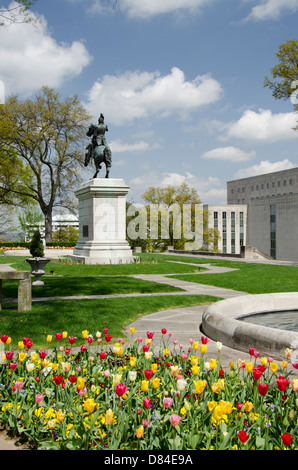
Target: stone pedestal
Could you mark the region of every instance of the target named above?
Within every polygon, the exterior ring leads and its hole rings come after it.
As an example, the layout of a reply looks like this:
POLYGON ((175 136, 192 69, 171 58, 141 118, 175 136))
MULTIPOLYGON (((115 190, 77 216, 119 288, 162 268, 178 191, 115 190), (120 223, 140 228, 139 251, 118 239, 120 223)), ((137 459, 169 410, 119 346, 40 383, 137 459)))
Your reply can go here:
POLYGON ((82 184, 75 194, 79 201, 79 239, 73 252, 72 258, 80 260, 85 264, 114 264, 129 263, 134 261, 131 249, 126 239, 126 196, 129 190, 123 179, 112 179, 94 178, 82 184))

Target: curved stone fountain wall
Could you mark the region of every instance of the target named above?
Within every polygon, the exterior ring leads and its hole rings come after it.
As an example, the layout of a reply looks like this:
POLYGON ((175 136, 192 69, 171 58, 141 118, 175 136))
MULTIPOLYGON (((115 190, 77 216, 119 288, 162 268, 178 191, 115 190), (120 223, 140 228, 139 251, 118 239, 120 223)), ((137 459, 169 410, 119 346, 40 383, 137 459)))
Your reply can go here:
POLYGON ((202 318, 202 332, 211 339, 222 342, 225 346, 248 353, 250 347, 256 348, 263 355, 267 355, 277 358, 285 359, 285 349, 289 348, 293 350, 291 358, 292 362, 298 361, 298 333, 246 323, 245 321, 239 321, 239 318, 254 314, 279 311, 293 310, 297 310, 298 306, 298 292, 291 293, 281 293, 254 295, 245 295, 217 302, 207 307, 202 318))

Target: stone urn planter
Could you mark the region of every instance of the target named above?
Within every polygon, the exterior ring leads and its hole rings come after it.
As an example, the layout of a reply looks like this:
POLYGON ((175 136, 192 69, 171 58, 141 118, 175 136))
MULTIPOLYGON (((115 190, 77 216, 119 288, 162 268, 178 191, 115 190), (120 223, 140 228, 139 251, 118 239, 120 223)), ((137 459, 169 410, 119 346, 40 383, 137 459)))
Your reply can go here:
POLYGON ((31 268, 31 274, 34 275, 35 279, 32 283, 32 285, 36 286, 40 286, 44 285, 44 283, 41 279, 41 278, 45 273, 45 267, 47 263, 51 261, 51 259, 42 257, 36 257, 32 258, 27 258, 26 261, 30 264, 31 268))
POLYGON ((45 265, 52 260, 44 257, 44 248, 39 230, 34 232, 29 248, 30 252, 32 256, 31 258, 27 258, 26 261, 31 267, 31 272, 33 276, 34 274, 35 279, 32 283, 32 285, 37 286, 41 286, 45 283, 40 279, 45 273, 45 265))

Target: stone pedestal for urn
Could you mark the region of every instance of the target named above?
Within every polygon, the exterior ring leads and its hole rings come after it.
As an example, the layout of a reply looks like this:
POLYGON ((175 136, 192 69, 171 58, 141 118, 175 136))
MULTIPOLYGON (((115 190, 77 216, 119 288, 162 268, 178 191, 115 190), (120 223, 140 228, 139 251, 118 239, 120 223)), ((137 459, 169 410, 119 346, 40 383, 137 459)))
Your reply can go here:
POLYGON ((79 260, 86 264, 117 264, 134 262, 131 248, 126 239, 126 196, 130 188, 125 184, 123 179, 98 178, 94 178, 82 184, 75 194, 79 201, 79 239, 70 258, 79 260))

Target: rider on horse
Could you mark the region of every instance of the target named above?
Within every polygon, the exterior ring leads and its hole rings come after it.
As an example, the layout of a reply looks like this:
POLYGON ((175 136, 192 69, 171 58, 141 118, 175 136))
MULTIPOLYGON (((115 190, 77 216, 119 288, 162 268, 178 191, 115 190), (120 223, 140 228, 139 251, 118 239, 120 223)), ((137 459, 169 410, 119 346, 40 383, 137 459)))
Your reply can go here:
POLYGON ((110 149, 107 145, 105 137, 105 132, 109 130, 106 124, 104 124, 104 117, 102 112, 98 120, 98 125, 92 123, 86 134, 88 137, 92 137, 92 141, 86 148, 87 151, 85 155, 85 166, 87 166, 91 158, 93 157, 96 168, 96 172, 94 176, 95 178, 101 168, 100 164, 103 160, 105 162, 107 171, 106 177, 108 177, 110 166, 111 168, 111 156, 112 154, 110 149), (101 147, 100 149, 97 147, 101 147))

